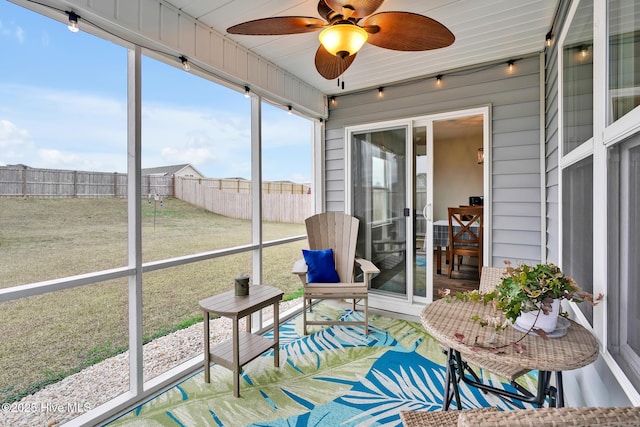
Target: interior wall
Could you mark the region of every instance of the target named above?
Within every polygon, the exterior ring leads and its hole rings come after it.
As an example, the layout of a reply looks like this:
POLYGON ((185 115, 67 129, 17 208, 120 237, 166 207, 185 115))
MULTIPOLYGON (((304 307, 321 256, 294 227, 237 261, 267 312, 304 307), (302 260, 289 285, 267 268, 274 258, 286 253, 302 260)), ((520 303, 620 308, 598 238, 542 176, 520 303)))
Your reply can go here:
POLYGON ((483 146, 482 135, 482 126, 467 126, 463 133, 456 137, 439 136, 440 122, 434 122, 434 201, 433 210, 434 220, 447 220, 447 208, 462 205, 468 205, 470 196, 483 196, 483 165, 477 163, 477 149, 483 146))

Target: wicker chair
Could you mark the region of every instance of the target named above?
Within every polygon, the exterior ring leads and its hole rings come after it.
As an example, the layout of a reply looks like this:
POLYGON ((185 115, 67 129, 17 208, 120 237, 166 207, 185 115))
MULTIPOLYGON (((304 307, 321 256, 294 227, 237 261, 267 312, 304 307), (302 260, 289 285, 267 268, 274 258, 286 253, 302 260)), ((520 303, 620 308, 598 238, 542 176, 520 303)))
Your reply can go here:
POLYGON ((507 411, 499 411, 495 408, 486 408, 458 411, 438 411, 434 412, 420 411, 401 411, 400 416, 405 427, 522 427, 571 426, 640 426, 640 407, 564 407, 562 408, 543 408, 507 411))

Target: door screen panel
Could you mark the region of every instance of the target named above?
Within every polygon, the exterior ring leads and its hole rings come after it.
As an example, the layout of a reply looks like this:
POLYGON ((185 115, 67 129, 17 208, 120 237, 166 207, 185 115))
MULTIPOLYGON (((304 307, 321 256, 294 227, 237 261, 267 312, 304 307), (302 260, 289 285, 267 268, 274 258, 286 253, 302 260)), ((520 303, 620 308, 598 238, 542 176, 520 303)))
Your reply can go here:
POLYGON ((353 215, 360 219, 360 225, 357 251, 359 255, 371 260, 381 271, 371 282, 370 287, 379 291, 407 295, 406 270, 407 235, 405 214, 406 200, 406 142, 407 128, 400 128, 361 132, 352 134, 351 182, 353 183, 352 199, 353 215))

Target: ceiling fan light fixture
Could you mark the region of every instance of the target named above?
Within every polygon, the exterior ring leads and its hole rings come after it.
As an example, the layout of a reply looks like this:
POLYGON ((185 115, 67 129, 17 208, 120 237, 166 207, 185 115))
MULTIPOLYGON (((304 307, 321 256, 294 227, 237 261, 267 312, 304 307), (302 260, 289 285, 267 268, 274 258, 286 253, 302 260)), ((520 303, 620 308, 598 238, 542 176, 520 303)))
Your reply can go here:
POLYGON ((368 38, 368 33, 362 28, 353 24, 335 24, 323 30, 319 35, 320 42, 329 53, 338 57, 345 58, 354 54, 364 45, 368 38))

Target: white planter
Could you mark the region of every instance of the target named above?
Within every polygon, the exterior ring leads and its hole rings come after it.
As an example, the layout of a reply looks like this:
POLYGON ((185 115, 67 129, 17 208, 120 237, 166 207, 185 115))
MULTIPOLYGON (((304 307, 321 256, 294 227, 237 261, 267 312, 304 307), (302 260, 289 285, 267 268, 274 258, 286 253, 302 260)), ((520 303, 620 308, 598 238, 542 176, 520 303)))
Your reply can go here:
POLYGON ((558 318, 560 307, 560 299, 554 299, 552 303, 552 310, 547 314, 541 311, 538 316, 538 311, 523 312, 515 321, 515 326, 523 330, 530 330, 532 327, 543 330, 547 333, 551 333, 555 331, 557 326, 558 318))

